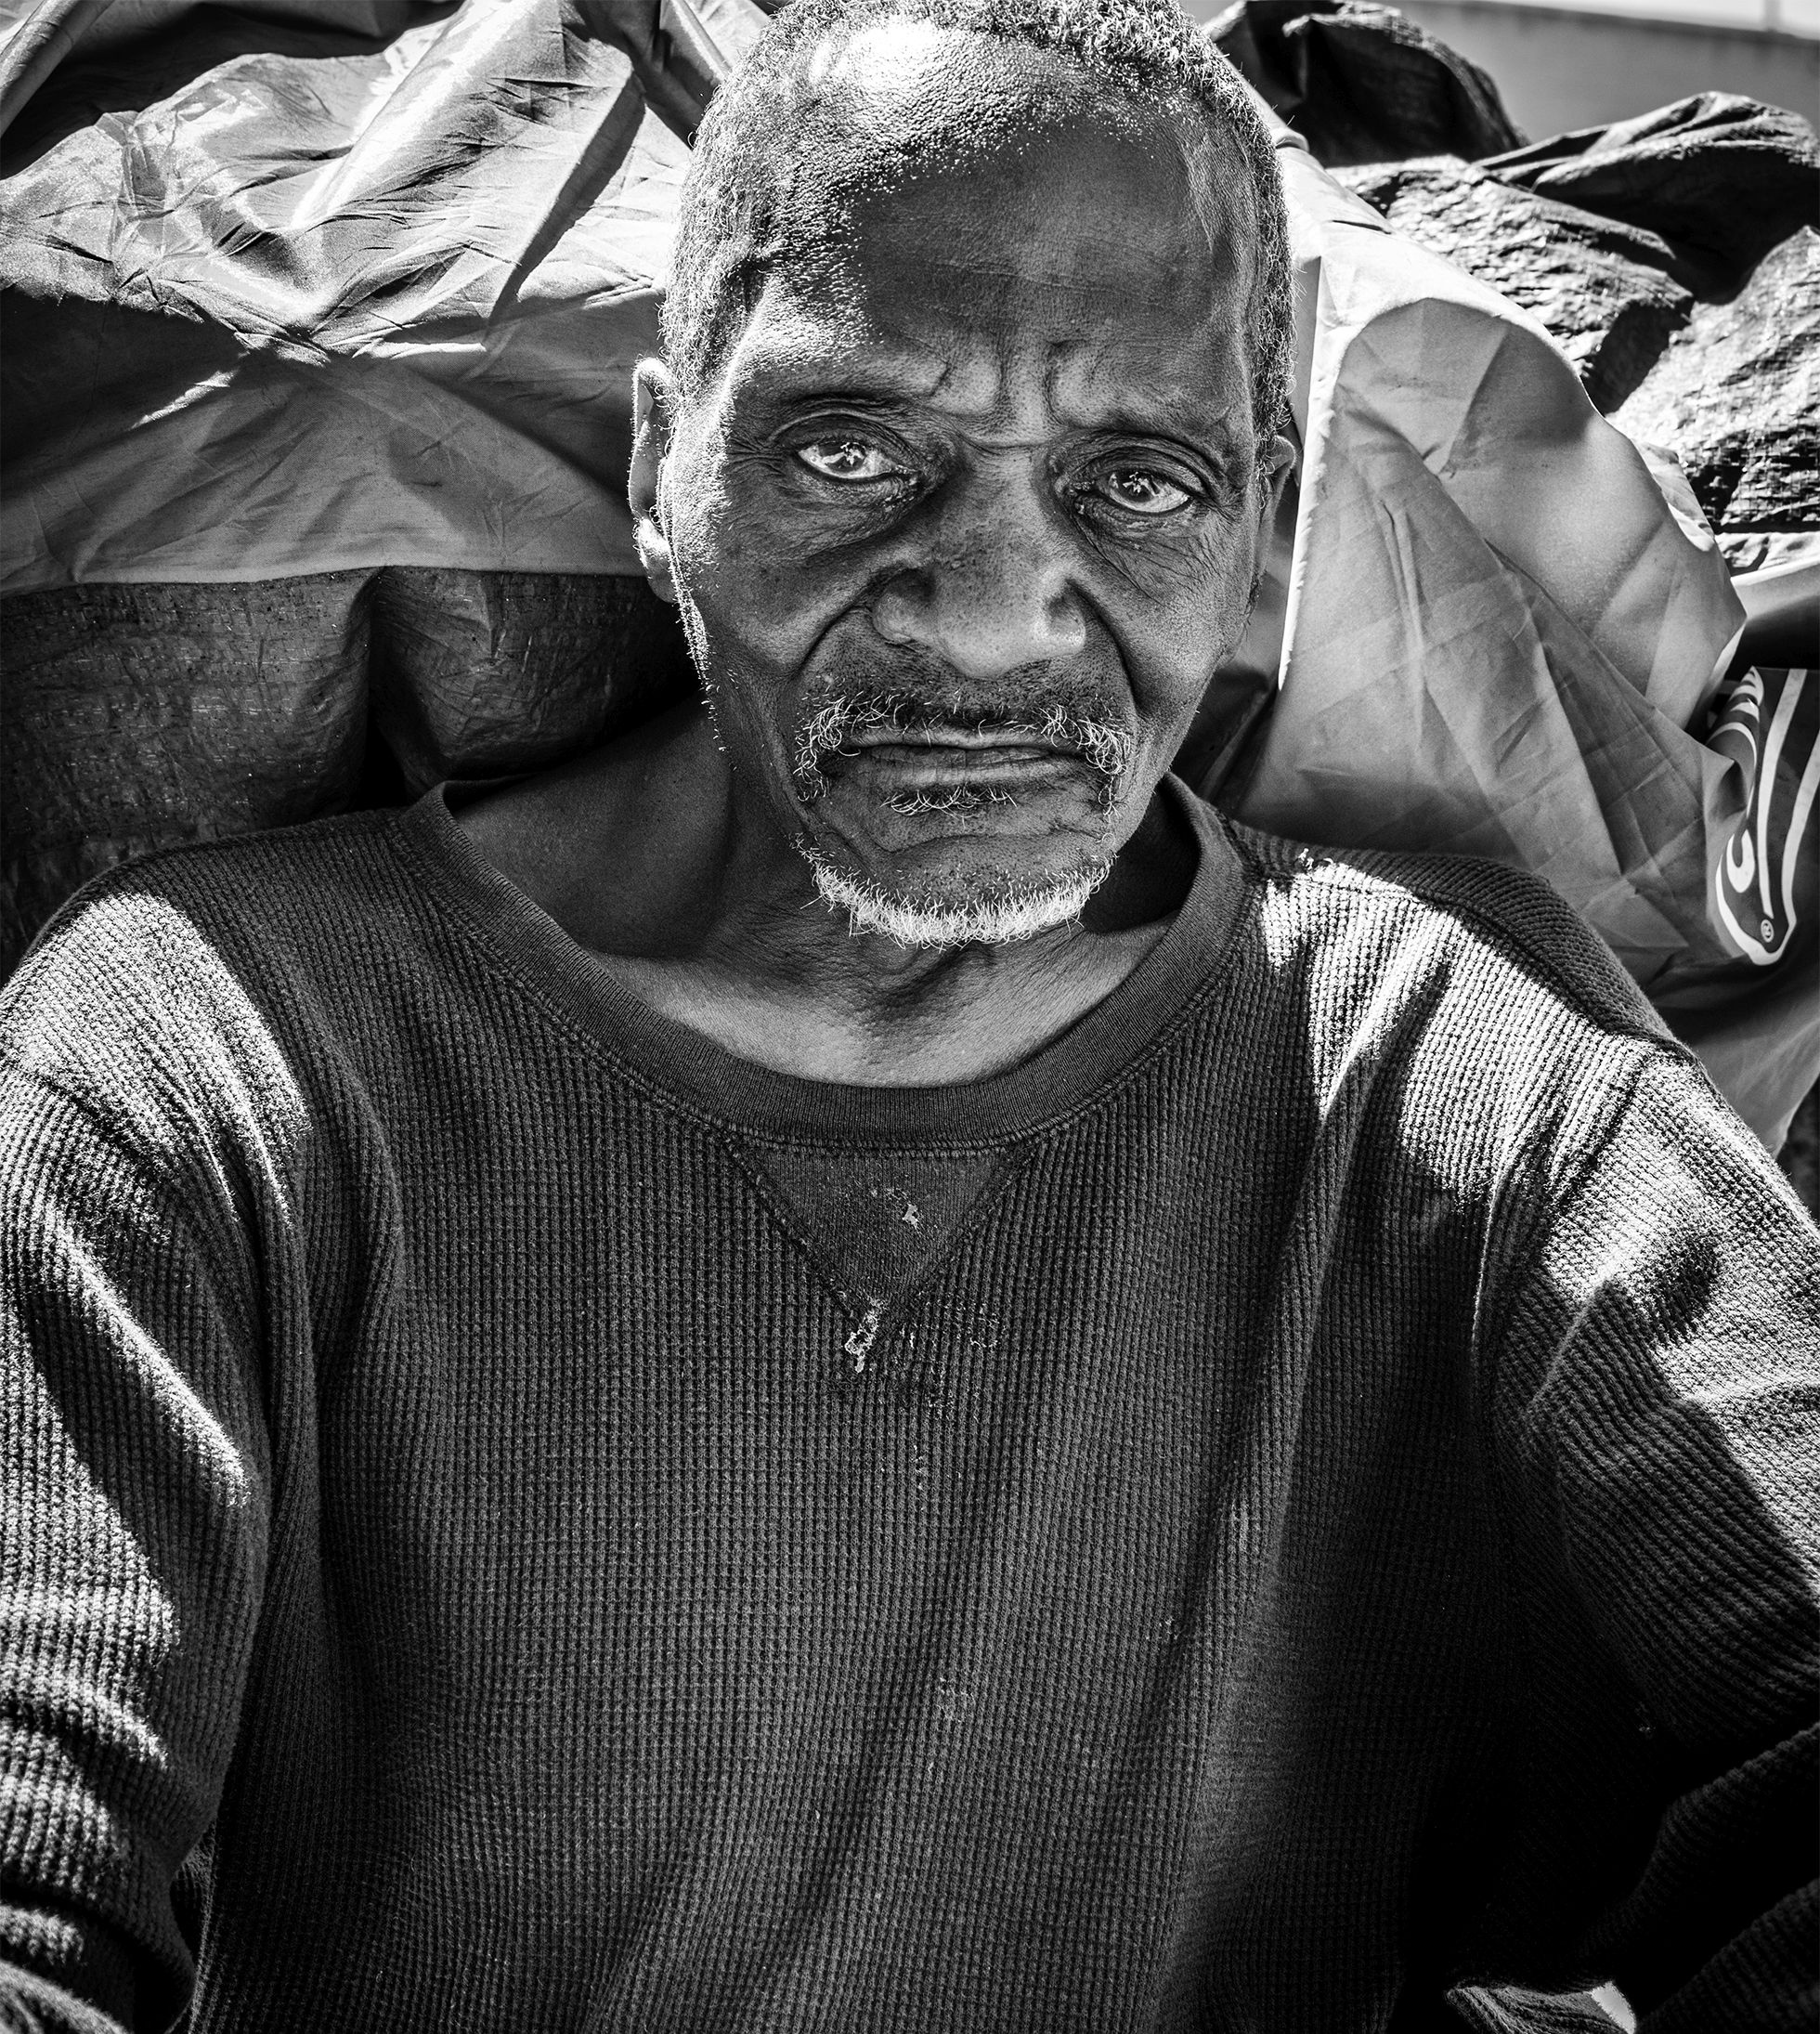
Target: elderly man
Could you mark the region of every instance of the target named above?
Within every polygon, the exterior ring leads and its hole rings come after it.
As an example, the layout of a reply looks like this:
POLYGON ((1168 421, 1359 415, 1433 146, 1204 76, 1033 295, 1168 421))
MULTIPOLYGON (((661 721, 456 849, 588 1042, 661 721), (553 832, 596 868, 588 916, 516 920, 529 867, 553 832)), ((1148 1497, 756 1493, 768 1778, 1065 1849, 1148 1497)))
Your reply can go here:
POLYGON ((701 131, 660 363, 641 372, 634 505, 651 580, 681 606, 707 701, 541 780, 159 858, 95 885, 40 942, 6 1006, 0 1996, 17 2027, 249 2029, 1426 2029, 1500 2011, 1477 1987, 1618 1985, 1651 2031, 1797 2026, 1803 2013, 1814 1597, 1803 1457, 1814 1378, 1815 1237, 1771 1167, 1588 934, 1537 884, 1481 864, 1320 855, 1232 830, 1164 774, 1213 668, 1243 622, 1278 476, 1289 332, 1283 220, 1267 142, 1233 78, 1163 0, 808 0, 775 22, 701 131))

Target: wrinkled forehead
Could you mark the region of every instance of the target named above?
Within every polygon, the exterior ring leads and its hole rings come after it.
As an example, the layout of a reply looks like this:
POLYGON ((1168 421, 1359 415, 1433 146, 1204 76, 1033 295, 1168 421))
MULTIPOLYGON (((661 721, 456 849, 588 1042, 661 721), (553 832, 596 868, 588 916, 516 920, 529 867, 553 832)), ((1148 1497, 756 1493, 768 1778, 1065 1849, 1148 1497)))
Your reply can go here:
POLYGON ((1248 346, 1242 328, 1254 262, 1248 192, 1233 145, 1221 143, 1196 105, 1150 104, 1088 77, 1067 59, 982 36, 893 18, 816 50, 805 72, 807 128, 794 142, 800 166, 735 357, 734 384, 782 378, 808 387, 876 364, 892 385, 939 386, 965 409, 994 408, 994 390, 1033 359, 1061 407, 1079 419, 1101 412, 1110 385, 1147 385, 1160 403, 1244 413, 1249 398, 1248 346))
MULTIPOLYGON (((1140 229, 1188 206, 1200 230, 1189 251, 1238 250, 1249 243, 1249 205, 1236 145, 1215 135, 1200 107, 1183 100, 1146 100, 1055 53, 923 20, 889 17, 822 41, 805 59, 787 190, 781 194, 777 258, 812 261, 841 254, 863 226, 900 213, 920 185, 940 181, 951 198, 975 177, 1001 188, 1020 163, 1066 172, 1071 161, 1114 168, 1128 217, 1140 229)), ((1029 222, 1008 215, 1004 237, 1013 239, 1029 222)))

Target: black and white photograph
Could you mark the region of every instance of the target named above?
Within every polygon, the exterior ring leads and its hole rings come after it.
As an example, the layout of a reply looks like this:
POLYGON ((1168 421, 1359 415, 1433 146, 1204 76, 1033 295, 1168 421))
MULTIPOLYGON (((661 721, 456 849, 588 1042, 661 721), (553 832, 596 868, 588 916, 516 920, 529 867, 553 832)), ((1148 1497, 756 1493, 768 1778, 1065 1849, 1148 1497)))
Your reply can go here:
POLYGON ((0 2034, 1820 2034, 1820 0, 0 0, 0 2034))

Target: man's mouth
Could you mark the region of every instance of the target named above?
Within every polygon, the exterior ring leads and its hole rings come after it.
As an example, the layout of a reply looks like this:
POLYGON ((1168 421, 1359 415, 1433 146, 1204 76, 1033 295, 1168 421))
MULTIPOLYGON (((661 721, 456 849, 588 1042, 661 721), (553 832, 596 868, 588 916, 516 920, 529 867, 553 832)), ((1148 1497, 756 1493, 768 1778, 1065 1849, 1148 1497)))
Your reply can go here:
POLYGON ((1011 806, 1086 770, 1079 750, 1018 737, 959 731, 952 737, 938 733, 916 737, 857 735, 824 761, 823 769, 831 776, 852 775, 865 781, 886 805, 905 818, 922 813, 961 814, 1011 806))
POLYGON ((796 775, 800 790, 812 799, 820 796, 836 777, 853 776, 899 812, 968 810, 1012 803, 1086 776, 1098 802, 1111 803, 1130 757, 1130 737, 1121 728, 1055 709, 1034 722, 969 724, 932 714, 887 711, 876 702, 836 700, 822 709, 800 732, 796 775))

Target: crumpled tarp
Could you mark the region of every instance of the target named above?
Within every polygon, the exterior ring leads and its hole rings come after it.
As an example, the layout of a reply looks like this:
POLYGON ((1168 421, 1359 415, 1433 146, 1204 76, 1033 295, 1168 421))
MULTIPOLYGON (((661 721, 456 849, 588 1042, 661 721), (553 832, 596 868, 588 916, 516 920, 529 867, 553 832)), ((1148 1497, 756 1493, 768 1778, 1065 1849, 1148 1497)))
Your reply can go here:
POLYGON ((1804 226, 1764 256, 1742 291, 1723 301, 1696 304, 1634 392, 1614 413, 1614 421, 1640 441, 1672 446, 1705 512, 1736 565, 1766 563, 1797 551, 1820 557, 1820 234, 1804 226), (1748 547, 1753 538, 1763 541, 1761 553, 1748 547))
POLYGON ((1522 141, 1488 74, 1394 8, 1365 0, 1237 0, 1208 28, 1208 34, 1269 107, 1306 139, 1317 159, 1328 166, 1431 153, 1450 153, 1470 159, 1516 148, 1522 141))
MULTIPOLYGON (((644 105, 640 77, 685 129, 690 91, 761 24, 748 0, 714 0, 693 17, 670 1, 465 0, 455 7, 396 7, 360 22, 330 1, 287 0, 283 21, 167 7, 151 42, 74 36, 75 53, 38 81, 8 138, 1 279, 9 289, 5 587, 30 595, 49 645, 61 601, 151 584, 207 604, 227 585, 356 573, 347 622, 370 643, 293 674, 316 727, 293 742, 326 805, 348 797, 347 726, 384 734, 399 780, 512 766, 514 721, 535 726, 538 755, 600 737, 575 660, 545 657, 535 620, 571 583, 634 570, 623 498, 630 362, 652 346, 684 146, 644 105), (435 646, 404 686, 370 635, 393 570, 444 573, 397 638, 435 646), (522 648, 497 624, 504 574, 521 575, 522 648), (529 689, 498 711, 505 671, 529 689)), ((1395 233, 1283 135, 1296 267, 1301 463, 1254 631, 1215 688, 1190 764, 1237 815, 1313 841, 1484 852, 1540 871, 1591 919, 1672 1020, 1678 995, 1700 997, 1701 1049, 1733 1099, 1771 1143, 1815 1071, 1820 1022, 1780 1011, 1774 1078, 1751 1025, 1796 953, 1762 971, 1718 942, 1708 908, 1710 846, 1748 801, 1743 764, 1696 738, 1743 616, 1693 500, 1595 412, 1562 352, 1523 310, 1395 233)), ((86 839, 124 750, 80 750, 81 713, 36 713, 46 733, 37 832, 9 857, 86 839)), ((133 671, 93 616, 32 668, 37 698, 91 691, 90 722, 132 719, 133 671)), ((166 692, 242 683, 255 704, 214 720, 228 748, 258 721, 257 685, 220 641, 159 679, 166 692)), ((192 830, 249 822, 191 812, 192 830)))
POLYGON ((1820 173, 1812 124, 1784 110, 1726 93, 1706 92, 1622 122, 1566 133, 1491 159, 1480 165, 1505 182, 1663 237, 1687 269, 1717 291, 1737 286, 1770 249, 1813 221, 1820 208, 1820 173))
POLYGON ((1536 316, 1574 364, 1595 407, 1609 413, 1639 386, 1674 333, 1684 327, 1696 298, 1678 273, 1672 250, 1660 237, 1644 228, 1596 215, 1504 181, 1487 166, 1445 155, 1346 169, 1341 179, 1387 218, 1398 232, 1445 256, 1536 316))
POLYGON ((298 822, 356 803, 396 802, 455 774, 514 774, 549 766, 626 730, 688 692, 692 680, 680 628, 641 578, 391 567, 225 583, 99 582, 13 596, 6 602, 6 742, 0 746, 0 806, 7 841, 0 896, 0 967, 18 958, 38 927, 83 881, 125 857, 169 845, 298 822))
MULTIPOLYGON (((605 34, 619 9, 498 0, 396 10, 410 25, 377 36, 350 33, 340 0, 275 20, 206 7, 181 9, 56 71, 7 128, 1 208, 8 363, 3 396, 8 482, 0 513, 0 592, 100 580, 240 580, 380 563, 592 573, 638 570, 620 483, 630 449, 630 368, 656 345, 656 312, 686 146, 647 106, 633 59, 605 34)), ((727 49, 743 47, 763 19, 743 0, 703 0, 702 16, 727 49)))
POLYGON ((1593 401, 1635 437, 1672 449, 1729 553, 1758 563, 1767 549, 1731 541, 1820 528, 1820 303, 1812 222, 1820 218, 1820 153, 1812 126, 1794 114, 1731 95, 1707 92, 1641 117, 1474 163, 1445 154, 1344 169, 1340 179, 1386 215, 1398 231, 1445 255, 1536 316, 1575 362, 1593 401))

